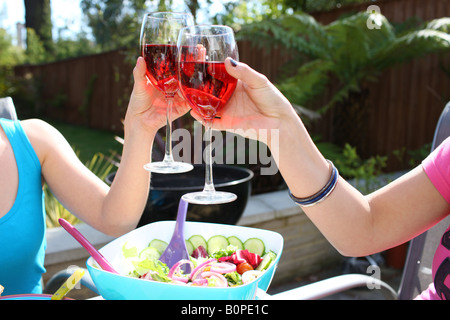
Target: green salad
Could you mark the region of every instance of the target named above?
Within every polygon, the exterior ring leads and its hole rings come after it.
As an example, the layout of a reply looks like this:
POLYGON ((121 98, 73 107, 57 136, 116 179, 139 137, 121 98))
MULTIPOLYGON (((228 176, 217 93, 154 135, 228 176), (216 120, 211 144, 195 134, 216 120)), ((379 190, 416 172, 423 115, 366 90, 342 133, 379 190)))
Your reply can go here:
POLYGON ((174 264, 171 268, 159 260, 160 257, 168 245, 165 241, 158 239, 153 239, 148 246, 139 252, 136 247, 130 246, 126 243, 122 249, 123 256, 132 263, 133 269, 128 276, 147 280, 193 286, 224 287, 239 286, 250 282, 261 276, 274 262, 277 256, 273 251, 267 251, 264 242, 257 238, 251 238, 243 242, 236 236, 227 237, 220 235, 213 236, 207 240, 202 235, 195 235, 185 240, 189 255, 189 259, 183 259, 174 264))

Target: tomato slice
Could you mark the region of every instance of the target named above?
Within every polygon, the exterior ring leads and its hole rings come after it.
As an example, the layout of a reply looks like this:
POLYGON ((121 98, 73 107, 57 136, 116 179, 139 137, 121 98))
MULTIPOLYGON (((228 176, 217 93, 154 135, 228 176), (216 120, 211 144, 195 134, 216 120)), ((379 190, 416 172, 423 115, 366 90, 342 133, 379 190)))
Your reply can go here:
POLYGON ((254 269, 249 263, 245 262, 238 264, 236 270, 241 275, 247 271, 254 270, 254 269))

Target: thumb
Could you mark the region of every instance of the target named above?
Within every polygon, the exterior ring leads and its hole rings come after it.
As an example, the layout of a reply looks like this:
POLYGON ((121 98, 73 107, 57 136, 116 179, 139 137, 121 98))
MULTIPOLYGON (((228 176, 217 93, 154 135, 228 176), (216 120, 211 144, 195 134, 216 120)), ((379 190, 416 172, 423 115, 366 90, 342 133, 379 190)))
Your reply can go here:
POLYGON ((144 83, 144 85, 147 81, 146 76, 145 78, 146 70, 146 65, 145 61, 143 57, 138 57, 135 68, 133 70, 134 83, 137 84, 144 83))
POLYGON ((237 79, 245 83, 248 87, 252 89, 256 89, 267 86, 269 81, 266 76, 256 71, 250 67, 246 63, 238 62, 230 58, 226 58, 225 63, 226 71, 232 76, 237 79))

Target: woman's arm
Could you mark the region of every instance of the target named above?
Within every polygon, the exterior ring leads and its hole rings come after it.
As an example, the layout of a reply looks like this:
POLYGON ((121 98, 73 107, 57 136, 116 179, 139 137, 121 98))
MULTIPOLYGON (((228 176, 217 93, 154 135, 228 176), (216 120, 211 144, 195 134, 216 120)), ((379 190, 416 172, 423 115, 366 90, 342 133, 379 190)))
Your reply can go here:
MULTIPOLYGON (((326 200, 311 207, 303 207, 303 210, 324 235, 343 255, 354 256, 363 256, 384 250, 407 241, 421 233, 446 216, 450 210, 449 205, 436 189, 420 166, 383 188, 365 196, 340 177, 335 189, 326 200)), ((278 150, 278 161, 279 169, 293 195, 302 198, 314 194, 324 186, 330 177, 330 168, 324 157, 318 151, 303 125, 298 121, 297 117, 280 125, 280 140, 278 145, 272 145, 270 150, 278 150)))
MULTIPOLYGON (((75 215, 98 230, 111 235, 120 235, 135 228, 146 204, 149 190, 150 174, 143 169, 143 165, 151 160, 151 150, 153 141, 158 129, 165 124, 166 106, 164 96, 147 82, 145 75, 145 63, 143 59, 139 58, 133 72, 135 82, 124 122, 124 142, 121 163, 110 188, 85 167, 78 159, 70 146, 61 134, 47 123, 39 120, 28 120, 21 122, 41 162, 43 177, 52 192, 65 207, 75 215)), ((178 97, 173 113, 174 118, 179 117, 190 109, 183 100, 178 97)))
MULTIPOLYGON (((363 195, 340 177, 335 189, 326 200, 311 207, 303 207, 304 211, 326 237, 342 254, 352 256, 361 256, 381 251, 406 241, 425 230, 443 218, 450 210, 449 205, 432 184, 422 169, 419 167, 387 186, 367 196, 363 195)), ((235 93, 221 114, 221 118, 214 121, 215 129, 254 129, 274 129, 279 131, 279 141, 264 140, 264 136, 250 137, 259 139, 268 145, 283 177, 293 195, 300 198, 307 197, 315 193, 325 185, 330 176, 329 164, 316 147, 300 119, 284 96, 263 76, 240 62, 234 68, 228 60, 226 64, 228 73, 240 80, 235 93)))

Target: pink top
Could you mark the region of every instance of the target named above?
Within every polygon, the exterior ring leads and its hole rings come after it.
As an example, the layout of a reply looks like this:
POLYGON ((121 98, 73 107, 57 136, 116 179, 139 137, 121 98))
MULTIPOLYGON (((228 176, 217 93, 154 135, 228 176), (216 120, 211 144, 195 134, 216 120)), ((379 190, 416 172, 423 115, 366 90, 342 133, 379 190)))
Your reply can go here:
MULTIPOLYGON (((429 300, 450 300, 450 225, 444 234, 435 254, 432 265, 432 273, 434 281, 428 288, 419 295, 416 299, 429 300)), ((422 164, 425 172, 441 195, 450 203, 450 136, 424 160, 422 164)))

